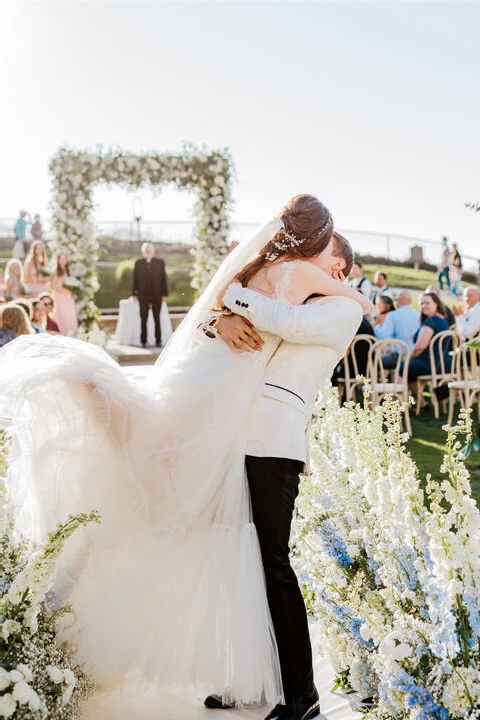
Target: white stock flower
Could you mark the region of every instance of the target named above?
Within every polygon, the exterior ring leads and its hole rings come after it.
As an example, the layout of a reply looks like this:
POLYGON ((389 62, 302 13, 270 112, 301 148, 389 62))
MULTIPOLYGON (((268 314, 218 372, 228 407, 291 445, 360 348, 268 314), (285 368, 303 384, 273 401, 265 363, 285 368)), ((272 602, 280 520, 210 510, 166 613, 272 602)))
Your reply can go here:
POLYGON ((0 697, 0 717, 7 719, 12 717, 16 710, 17 704, 11 693, 7 693, 0 697))
POLYGON ((4 668, 0 667, 0 691, 2 691, 9 687, 12 683, 13 682, 9 676, 9 673, 4 668))
POLYGON ((13 690, 13 696, 17 702, 21 705, 26 704, 30 701, 32 690, 32 688, 23 680, 16 683, 13 690))
POLYGON ((16 670, 10 670, 8 674, 11 681, 14 683, 20 682, 24 680, 24 678, 22 674, 16 670))
POLYGON ((40 699, 38 695, 34 689, 32 687, 28 704, 30 709, 33 711, 38 711, 40 708, 41 704, 40 699))
POLYGON ((1 624, 2 632, 2 637, 5 642, 7 642, 10 635, 18 634, 21 630, 21 624, 13 620, 7 619, 1 624))
POLYGON ((54 684, 62 684, 64 680, 63 671, 58 668, 54 666, 49 665, 45 668, 49 677, 54 684))
POLYGON ((76 677, 72 670, 68 668, 67 668, 63 670, 63 673, 65 681, 68 685, 72 685, 75 686, 77 682, 76 677))
POLYGON ((27 683, 28 682, 32 682, 33 680, 33 675, 31 670, 26 664, 20 663, 19 663, 16 668, 23 676, 27 683))
POLYGON ((406 658, 412 656, 413 648, 409 645, 399 641, 397 644, 396 640, 399 640, 399 633, 394 631, 383 638, 379 646, 379 654, 384 657, 387 662, 396 661, 401 662, 406 658))

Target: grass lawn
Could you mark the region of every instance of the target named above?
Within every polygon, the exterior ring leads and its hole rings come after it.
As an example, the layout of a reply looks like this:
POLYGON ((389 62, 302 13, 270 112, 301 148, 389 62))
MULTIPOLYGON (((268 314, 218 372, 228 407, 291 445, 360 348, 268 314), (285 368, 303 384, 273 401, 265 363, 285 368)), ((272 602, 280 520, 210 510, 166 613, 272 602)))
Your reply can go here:
MULTIPOLYGON (((412 423, 412 437, 407 444, 407 448, 418 466, 421 478, 425 478, 428 472, 435 479, 441 479, 440 467, 442 463, 446 434, 441 427, 447 423, 447 416, 442 414, 438 420, 434 419, 432 411, 419 416, 411 415, 412 423)), ((470 456, 465 462, 471 476, 472 494, 480 506, 480 452, 472 452, 470 456)), ((476 412, 473 418, 475 423, 476 417, 476 412)))
POLYGON ((417 270, 399 265, 386 266, 379 264, 365 264, 363 267, 365 276, 373 283, 373 279, 375 272, 382 271, 386 273, 388 277, 388 286, 394 288, 406 288, 420 291, 425 289, 428 284, 438 285, 435 273, 430 271, 421 269, 417 270))

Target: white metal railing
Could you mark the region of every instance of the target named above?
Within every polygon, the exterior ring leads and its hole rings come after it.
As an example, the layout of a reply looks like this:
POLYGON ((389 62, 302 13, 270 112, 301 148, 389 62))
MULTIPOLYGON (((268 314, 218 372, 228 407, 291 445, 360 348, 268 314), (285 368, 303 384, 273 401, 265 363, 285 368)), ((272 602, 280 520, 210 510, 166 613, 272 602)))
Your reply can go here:
MULTIPOLYGON (((415 245, 422 247, 424 260, 434 264, 439 262, 442 246, 440 241, 382 232, 345 229, 339 229, 351 242, 356 253, 373 255, 401 261, 409 259, 411 247, 415 245)), ((155 242, 178 242, 188 244, 194 244, 195 221, 142 221, 140 225, 140 239, 155 242)), ((133 221, 99 221, 95 223, 100 243, 102 237, 110 236, 126 242, 136 241, 138 234, 137 222, 133 221)), ((231 239, 241 241, 253 233, 259 224, 252 222, 232 222, 231 239)), ((0 238, 12 237, 15 218, 0 218, 0 238)), ((479 258, 462 254, 465 269, 475 273, 479 273, 479 258)), ((49 222, 44 222, 44 234, 46 239, 50 238, 51 228, 49 222)))

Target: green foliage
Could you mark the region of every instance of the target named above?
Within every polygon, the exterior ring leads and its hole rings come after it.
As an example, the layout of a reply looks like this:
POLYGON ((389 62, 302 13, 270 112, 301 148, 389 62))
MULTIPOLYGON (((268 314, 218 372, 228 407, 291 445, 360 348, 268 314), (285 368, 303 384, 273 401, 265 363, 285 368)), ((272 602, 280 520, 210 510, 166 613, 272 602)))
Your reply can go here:
MULTIPOLYGON (((439 470, 445 450, 445 431, 442 429, 446 422, 445 415, 437 420, 430 414, 417 416, 412 416, 412 436, 406 445, 419 470, 420 477, 425 477, 429 472, 434 480, 441 481, 442 475, 439 470)), ((480 453, 474 452, 464 462, 471 475, 472 496, 480 507, 480 453)))
MULTIPOLYGON (((134 258, 121 261, 116 267, 98 267, 98 276, 100 287, 95 296, 95 302, 99 308, 118 308, 119 300, 130 297, 132 285, 134 258)), ((167 273, 169 284, 169 290, 168 303, 169 307, 182 306, 188 306, 194 303, 194 290, 190 284, 191 279, 188 267, 167 266, 167 273)))

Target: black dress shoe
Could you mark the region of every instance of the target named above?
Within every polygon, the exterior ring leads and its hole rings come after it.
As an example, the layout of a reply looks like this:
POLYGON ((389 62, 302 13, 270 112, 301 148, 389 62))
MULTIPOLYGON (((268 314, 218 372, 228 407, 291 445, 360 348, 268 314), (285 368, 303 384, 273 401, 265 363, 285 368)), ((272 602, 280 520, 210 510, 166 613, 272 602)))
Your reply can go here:
POLYGON ((320 714, 319 693, 315 690, 311 695, 294 698, 289 701, 284 705, 277 705, 264 720, 310 720, 320 714))
POLYGON ((204 701, 205 706, 210 709, 232 709, 236 706, 233 702, 232 704, 223 703, 221 696, 216 694, 210 694, 204 701))

